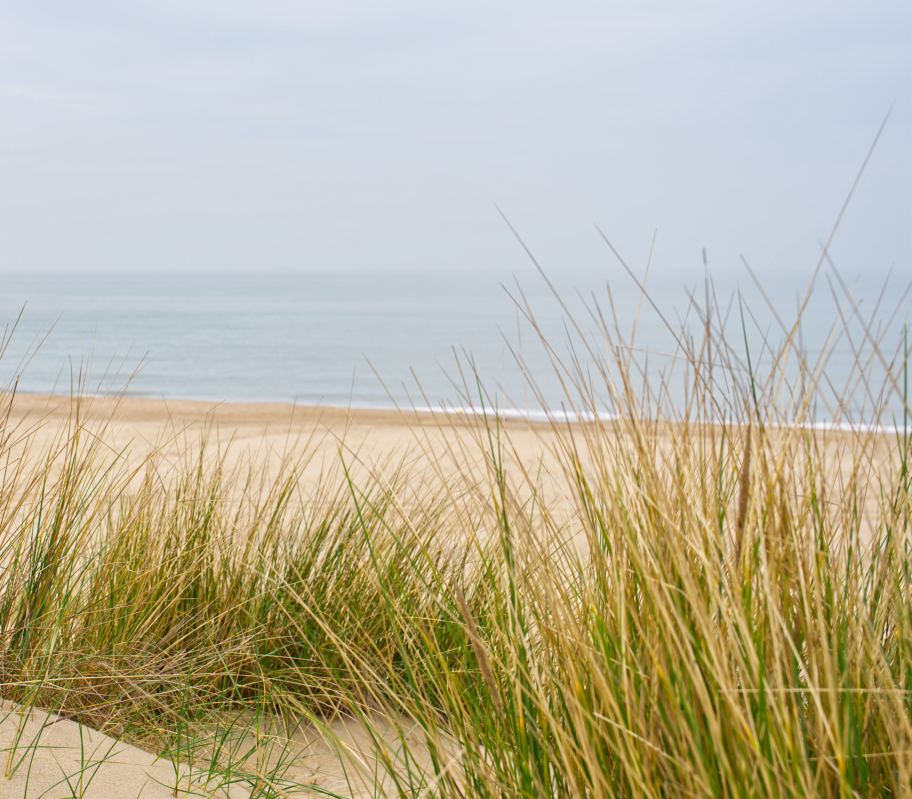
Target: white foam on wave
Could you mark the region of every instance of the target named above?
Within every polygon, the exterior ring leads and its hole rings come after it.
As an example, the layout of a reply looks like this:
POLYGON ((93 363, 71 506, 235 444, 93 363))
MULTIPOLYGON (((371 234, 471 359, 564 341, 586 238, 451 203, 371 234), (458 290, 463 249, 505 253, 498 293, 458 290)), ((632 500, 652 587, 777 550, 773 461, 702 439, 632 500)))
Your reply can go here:
POLYGON ((487 407, 469 406, 456 407, 456 406, 443 405, 437 408, 425 407, 413 407, 415 411, 421 413, 435 413, 449 415, 462 415, 547 423, 552 422, 568 423, 602 421, 609 422, 617 419, 616 415, 604 412, 581 411, 583 412, 568 411, 564 409, 557 410, 501 408, 496 409, 487 407))
MULTIPOLYGON (((565 409, 539 409, 493 408, 474 406, 462 406, 442 405, 436 408, 415 406, 413 410, 420 413, 432 413, 450 415, 459 415, 505 419, 512 419, 533 422, 546 423, 611 422, 616 421, 621 417, 606 411, 569 411, 565 409)), ((868 433, 896 435, 904 435, 903 426, 847 421, 834 422, 825 420, 823 421, 807 421, 800 423, 772 422, 771 426, 783 428, 795 428, 822 431, 838 431, 856 433, 868 433)), ((912 425, 906 431, 912 434, 912 425)))

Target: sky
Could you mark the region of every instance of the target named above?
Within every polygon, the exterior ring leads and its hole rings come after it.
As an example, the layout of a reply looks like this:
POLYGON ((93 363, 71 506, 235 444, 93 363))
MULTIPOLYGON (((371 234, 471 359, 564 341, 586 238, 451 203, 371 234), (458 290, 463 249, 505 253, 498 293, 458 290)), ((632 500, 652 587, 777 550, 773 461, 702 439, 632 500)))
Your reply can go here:
POLYGON ((205 273, 338 271, 517 272, 531 267, 498 208, 549 272, 604 268, 614 258, 594 227, 598 226, 635 270, 644 269, 655 234, 653 269, 657 275, 702 271, 702 248, 715 274, 743 273, 742 255, 765 277, 810 273, 887 111, 893 110, 833 244, 833 258, 848 275, 888 269, 912 276, 912 6, 907 0, 800 0, 735 3, 713 0, 415 1, 155 0, 106 1, 8 0, 0 6, 0 272, 205 273))

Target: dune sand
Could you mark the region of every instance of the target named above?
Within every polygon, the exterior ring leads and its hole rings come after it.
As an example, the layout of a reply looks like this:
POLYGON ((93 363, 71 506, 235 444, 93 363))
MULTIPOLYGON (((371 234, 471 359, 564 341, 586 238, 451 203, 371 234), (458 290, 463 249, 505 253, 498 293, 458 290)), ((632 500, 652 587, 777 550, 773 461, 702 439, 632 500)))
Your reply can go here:
MULTIPOLYGON (((177 760, 152 754, 57 715, 41 710, 24 711, 5 701, 0 706, 0 751, 5 775, 0 781, 0 796, 4 799, 73 799, 162 799, 199 796, 209 799, 247 799, 260 788, 270 788, 275 796, 333 795, 358 798, 378 795, 389 782, 377 760, 377 747, 356 719, 336 719, 321 729, 307 723, 290 732, 247 724, 237 726, 240 734, 220 736, 219 742, 232 753, 233 769, 216 773, 205 770, 210 749, 198 745, 192 754, 177 760), (189 758, 196 766, 186 765, 189 758)), ((376 728, 384 732, 383 755, 395 762, 400 743, 391 724, 384 729, 381 719, 376 728)), ((412 756, 425 761, 411 764, 423 769, 430 761, 416 736, 408 741, 412 756)))

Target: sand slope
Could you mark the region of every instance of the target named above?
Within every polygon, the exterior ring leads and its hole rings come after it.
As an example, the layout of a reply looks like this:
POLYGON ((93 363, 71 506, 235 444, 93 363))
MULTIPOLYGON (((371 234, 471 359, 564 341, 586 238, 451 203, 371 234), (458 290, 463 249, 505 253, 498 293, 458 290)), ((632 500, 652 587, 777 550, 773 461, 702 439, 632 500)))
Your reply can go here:
POLYGON ((74 722, 44 711, 35 710, 20 715, 7 702, 0 717, 0 754, 4 768, 4 778, 0 779, 0 796, 4 799, 70 799, 77 796, 86 799, 167 799, 176 796, 204 796, 216 799, 245 799, 251 795, 251 791, 240 785, 227 785, 220 779, 209 780, 203 771, 179 766, 74 722))
POLYGON ((0 780, 0 799, 167 799, 171 797, 206 797, 210 799, 243 799, 264 795, 261 789, 267 788, 265 795, 297 797, 318 795, 360 798, 384 795, 393 785, 381 760, 400 770, 407 766, 399 761, 404 734, 413 758, 411 769, 427 770, 430 759, 419 732, 402 719, 395 726, 379 716, 372 720, 375 739, 354 719, 337 719, 320 727, 306 723, 287 735, 279 734, 276 728, 235 724, 231 735, 220 737, 222 768, 209 768, 207 755, 213 753, 211 742, 201 738, 194 748, 195 768, 156 756, 42 709, 19 713, 17 707, 5 701, 0 712, 0 752, 5 774, 0 780))

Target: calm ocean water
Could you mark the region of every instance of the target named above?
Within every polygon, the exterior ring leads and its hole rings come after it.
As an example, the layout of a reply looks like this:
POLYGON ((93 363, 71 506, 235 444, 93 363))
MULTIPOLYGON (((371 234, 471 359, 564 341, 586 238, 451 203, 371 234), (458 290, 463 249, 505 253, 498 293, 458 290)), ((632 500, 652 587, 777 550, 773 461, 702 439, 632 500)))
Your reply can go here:
MULTIPOLYGON (((383 407, 410 402, 422 407, 479 405, 471 363, 499 406, 537 413, 543 404, 555 410, 568 403, 551 358, 567 359, 571 342, 584 368, 593 373, 594 359, 582 346, 578 333, 567 333, 565 312, 538 275, 522 279, 523 291, 554 351, 549 354, 496 277, 358 273, 289 275, 1 276, 0 323, 10 326, 22 314, 0 366, 2 384, 17 379, 19 392, 69 393, 72 380, 90 370, 90 390, 126 387, 129 396, 383 407), (521 350, 543 401, 529 394, 513 353, 521 350)), ((857 381, 856 354, 873 361, 873 373, 883 386, 884 362, 893 358, 912 309, 903 279, 893 279, 878 311, 874 309, 885 275, 868 275, 852 296, 883 335, 881 353, 876 352, 838 287, 835 299, 825 279, 820 281, 803 319, 802 341, 812 363, 818 357, 840 312, 849 322, 848 332, 837 339, 825 367, 833 394, 857 381)), ((638 288, 628 277, 610 276, 613 303, 608 301, 605 274, 576 274, 554 280, 572 314, 596 348, 605 350, 596 323, 577 295, 593 293, 609 322, 612 307, 628 337, 640 302, 638 288)), ((639 351, 640 363, 648 364, 654 386, 671 367, 674 340, 657 314, 644 301, 635 346, 654 351, 648 358, 639 351)), ((697 338, 702 327, 680 278, 666 276, 649 284, 654 302, 676 328, 683 322, 697 338)), ((745 315, 755 370, 764 368, 763 335, 776 342, 782 339, 776 320, 754 288, 744 288, 745 275, 739 275, 748 309, 745 315)), ((778 279, 765 288, 785 323, 795 319, 796 294, 805 284, 778 279)), ((738 301, 732 302, 733 281, 716 281, 721 312, 728 312, 728 336, 744 341, 738 301)), ((865 416, 873 398, 861 384, 853 389, 856 421, 865 416)), ((671 384, 671 402, 687 373, 680 362, 671 384)), ((691 288, 702 303, 705 286, 691 274, 691 288)), ((833 411, 821 400, 817 414, 824 420, 833 411)))

